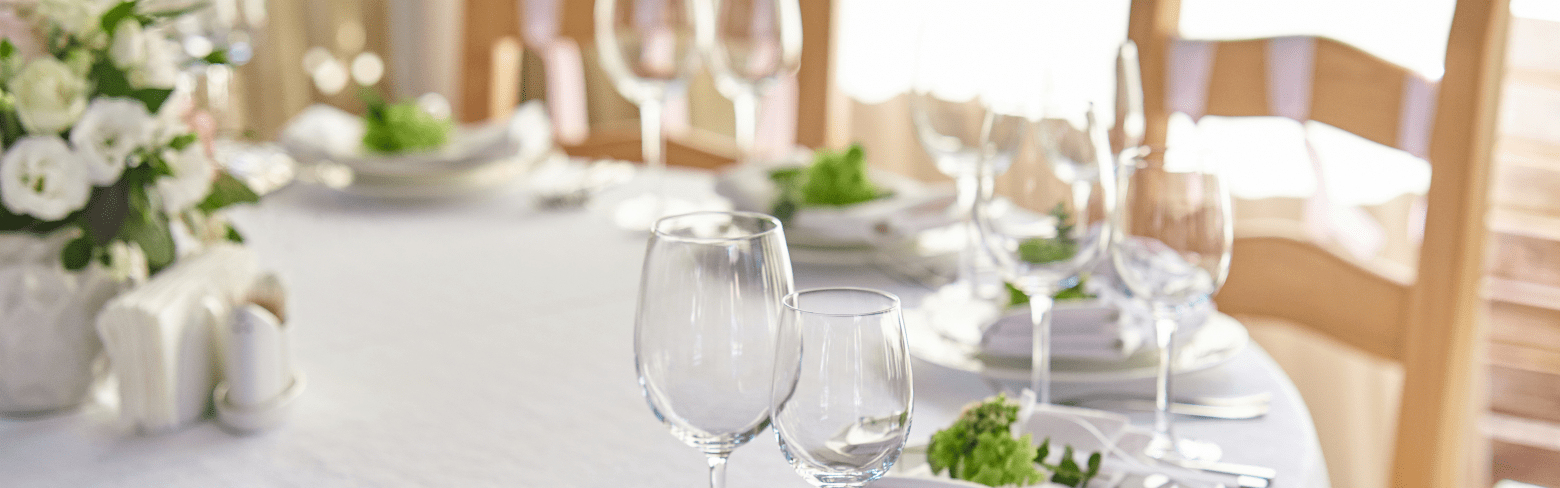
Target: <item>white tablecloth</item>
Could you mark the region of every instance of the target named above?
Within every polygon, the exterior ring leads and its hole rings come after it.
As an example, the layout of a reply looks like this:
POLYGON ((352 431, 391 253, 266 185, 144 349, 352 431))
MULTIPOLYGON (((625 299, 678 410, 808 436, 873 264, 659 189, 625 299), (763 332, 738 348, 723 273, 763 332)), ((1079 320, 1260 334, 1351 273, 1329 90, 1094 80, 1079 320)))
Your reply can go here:
MULTIPOLYGON (((497 195, 456 201, 402 204, 360 199, 312 187, 294 186, 272 195, 260 205, 235 211, 235 219, 266 267, 279 271, 290 287, 294 353, 310 382, 288 422, 277 430, 251 437, 234 437, 208 421, 168 434, 142 437, 118 421, 112 402, 96 401, 73 413, 28 421, 0 420, 0 486, 7 487, 623 487, 698 487, 708 483, 703 455, 677 441, 654 419, 641 396, 633 369, 632 332, 639 271, 646 236, 613 229, 602 215, 587 210, 542 212, 518 186, 497 195)), ((1256 421, 1183 421, 1180 433, 1223 444, 1227 460, 1278 468, 1277 487, 1326 486, 1325 470, 1309 415, 1290 382, 1264 352, 1254 346, 1225 366, 1181 378, 1177 388, 1188 394, 1274 392, 1273 413, 1256 421)), ((931 433, 951 422, 961 405, 993 393, 977 376, 915 362, 916 403, 911 442, 924 442, 931 433)), ((729 487, 809 487, 785 462, 768 434, 735 451, 729 466, 729 487)), ((868 270, 796 266, 798 286, 845 284, 903 290, 904 286, 868 270)), ((672 172, 672 185, 707 184, 707 174, 672 172)), ((1148 381, 1118 387, 1148 390, 1148 381)))

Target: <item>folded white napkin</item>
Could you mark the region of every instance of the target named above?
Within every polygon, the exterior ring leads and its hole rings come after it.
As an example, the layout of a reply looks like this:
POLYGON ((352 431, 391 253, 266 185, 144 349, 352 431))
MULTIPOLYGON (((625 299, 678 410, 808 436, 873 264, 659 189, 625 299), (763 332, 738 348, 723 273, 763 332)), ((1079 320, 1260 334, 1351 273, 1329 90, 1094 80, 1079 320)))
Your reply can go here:
POLYGON ((97 328, 119 384, 122 417, 144 432, 162 432, 183 426, 203 416, 207 411, 217 376, 218 359, 214 341, 215 328, 229 317, 232 304, 239 302, 258 272, 258 265, 253 252, 241 245, 221 244, 183 258, 145 283, 117 297, 108 303, 98 317, 97 328))
MULTIPOLYGON (((1071 357, 1106 360, 1123 358, 1137 351, 1144 343, 1144 337, 1137 328, 1121 326, 1118 308, 1098 301, 1092 301, 1079 304, 1060 304, 1052 311, 1051 334, 1051 353, 1057 357, 1071 357)), ((1027 307, 1011 311, 987 328, 981 338, 981 351, 987 355, 1011 358, 1027 358, 1031 356, 1032 328, 1027 307)))
POLYGON ((446 175, 450 173, 479 169, 493 163, 510 160, 528 162, 537 160, 553 147, 552 124, 542 101, 532 100, 520 105, 509 119, 478 125, 457 127, 451 134, 447 145, 437 149, 389 155, 371 153, 363 149, 362 140, 366 129, 361 118, 329 105, 317 104, 304 109, 281 130, 278 141, 294 158, 303 163, 333 162, 345 165, 361 176, 395 178, 413 178, 446 175))
MULTIPOLYGON (((869 176, 880 188, 891 191, 891 196, 859 204, 841 207, 808 206, 798 209, 786 227, 786 238, 792 243, 821 246, 854 246, 896 242, 929 229, 950 225, 958 220, 950 210, 955 198, 953 189, 948 186, 928 185, 898 174, 882 171, 871 171, 869 176)), ((787 166, 800 166, 811 160, 810 154, 804 154, 782 164, 764 164, 752 163, 739 165, 719 175, 716 184, 716 192, 732 201, 735 209, 770 214, 778 192, 769 177, 770 171, 787 166)))

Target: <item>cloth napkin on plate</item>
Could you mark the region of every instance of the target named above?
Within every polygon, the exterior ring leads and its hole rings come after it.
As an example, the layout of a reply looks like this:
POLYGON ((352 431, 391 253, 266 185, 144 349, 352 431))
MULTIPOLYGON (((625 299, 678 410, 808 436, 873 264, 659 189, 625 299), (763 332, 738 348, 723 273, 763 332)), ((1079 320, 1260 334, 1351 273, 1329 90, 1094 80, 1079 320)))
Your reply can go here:
POLYGON ((366 130, 362 118, 328 105, 317 104, 304 109, 282 128, 277 141, 296 159, 306 164, 333 162, 347 166, 360 176, 398 178, 440 176, 483 168, 496 161, 533 162, 553 148, 553 134, 551 120, 542 101, 534 100, 520 105, 509 119, 485 124, 458 127, 452 132, 448 144, 438 149, 389 155, 375 154, 364 150, 362 140, 366 130))
MULTIPOLYGON (((1144 336, 1135 328, 1122 326, 1118 308, 1099 301, 1091 301, 1078 304, 1060 304, 1052 313, 1051 352, 1054 356, 1109 360, 1123 358, 1137 351, 1144 343, 1144 336)), ((1027 307, 1011 311, 987 328, 981 339, 981 351, 987 355, 1010 358, 1027 358, 1031 356, 1032 329, 1027 307)))
POLYGON ((218 374, 218 360, 214 340, 215 327, 231 314, 231 304, 238 303, 258 273, 258 264, 253 252, 241 245, 221 244, 183 258, 148 281, 110 301, 98 316, 97 327, 119 385, 121 416, 142 431, 150 433, 168 431, 192 422, 206 414, 218 374))
MULTIPOLYGON (((869 176, 879 186, 893 193, 890 197, 843 207, 806 207, 799 209, 787 224, 786 237, 793 243, 821 246, 858 246, 900 241, 926 230, 949 225, 957 221, 956 216, 947 210, 954 204, 954 192, 951 187, 928 185, 904 176, 884 171, 872 171, 869 176)), ((736 166, 718 176, 715 189, 718 194, 731 200, 737 210, 770 213, 778 192, 769 177, 770 172, 781 167, 805 165, 811 158, 811 154, 799 153, 796 157, 778 164, 749 163, 736 166)))

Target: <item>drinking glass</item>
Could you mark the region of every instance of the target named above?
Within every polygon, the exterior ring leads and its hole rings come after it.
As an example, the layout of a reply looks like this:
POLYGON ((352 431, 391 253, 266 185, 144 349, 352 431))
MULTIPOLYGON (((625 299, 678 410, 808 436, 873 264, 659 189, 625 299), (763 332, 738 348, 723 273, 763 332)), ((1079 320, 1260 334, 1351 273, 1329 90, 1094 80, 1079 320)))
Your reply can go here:
POLYGON ((715 78, 717 89, 733 102, 735 114, 735 136, 741 155, 752 157, 756 137, 759 99, 781 77, 795 73, 799 68, 802 45, 802 30, 798 0, 707 0, 696 3, 700 12, 698 24, 699 42, 715 78))
POLYGON ((780 221, 768 215, 740 212, 699 212, 662 218, 654 225, 644 262, 635 329, 635 359, 639 383, 653 414, 681 441, 704 452, 708 458, 712 488, 724 487, 726 457, 769 425, 771 387, 781 300, 794 288, 791 267, 780 221))
POLYGON ((1090 103, 1046 108, 1046 114, 1032 124, 1027 150, 1013 159, 1011 167, 994 178, 994 194, 988 204, 977 206, 976 219, 983 243, 1004 279, 1029 299, 1032 334, 1031 388, 1041 404, 1050 404, 1050 322, 1054 293, 1078 284, 1081 272, 1095 265, 1106 253, 1111 234, 1111 217, 1115 204, 1115 163, 1108 145, 1106 130, 1090 103))
POLYGON ((682 202, 671 201, 660 187, 665 167, 662 115, 668 92, 686 81, 695 49, 694 12, 689 3, 701 0, 597 0, 594 6, 594 36, 602 68, 612 80, 618 93, 638 106, 641 125, 642 156, 647 167, 652 188, 651 194, 620 203, 617 219, 622 226, 641 229, 652 219, 662 217, 667 210, 687 206, 682 202))
POLYGON ((928 13, 919 35, 912 89, 909 98, 912 120, 918 140, 926 153, 934 159, 937 169, 956 181, 956 204, 954 209, 965 231, 966 241, 960 252, 957 273, 950 288, 967 299, 993 298, 997 287, 983 287, 978 275, 980 267, 978 234, 972 220, 974 209, 990 186, 990 178, 1007 170, 1021 137, 1025 119, 1019 115, 994 109, 981 93, 988 84, 982 74, 994 74, 992 66, 973 54, 991 50, 990 39, 976 34, 983 30, 968 8, 950 6, 948 10, 934 8, 928 13))
POLYGON ((1220 456, 1216 445, 1175 438, 1168 408, 1172 392, 1171 364, 1175 356, 1174 336, 1182 313, 1208 301, 1221 286, 1228 272, 1233 235, 1230 197, 1216 170, 1189 150, 1150 149, 1146 155, 1135 159, 1134 170, 1125 179, 1123 207, 1119 215, 1121 237, 1110 252, 1119 278, 1134 297, 1148 303, 1153 313, 1155 336, 1159 352, 1156 388, 1155 434, 1147 452, 1151 456, 1211 460, 1220 456))
POLYGON ((859 487, 884 475, 900 456, 910 427, 913 401, 912 377, 899 299, 890 293, 861 288, 835 288, 800 291, 786 296, 781 311, 773 390, 774 428, 780 448, 791 465, 806 480, 818 487, 859 487))

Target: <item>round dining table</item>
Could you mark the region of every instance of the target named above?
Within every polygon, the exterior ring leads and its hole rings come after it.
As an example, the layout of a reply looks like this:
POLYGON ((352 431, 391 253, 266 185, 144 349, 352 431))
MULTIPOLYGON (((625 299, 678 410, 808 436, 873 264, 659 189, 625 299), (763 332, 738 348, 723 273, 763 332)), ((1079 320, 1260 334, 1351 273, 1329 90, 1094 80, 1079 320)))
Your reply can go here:
MULTIPOLYGON (((648 234, 617 229, 597 205, 571 209, 543 208, 528 187, 517 182, 474 196, 436 200, 373 199, 305 184, 293 184, 231 214, 263 266, 278 273, 289 289, 288 324, 293 362, 307 377, 307 386, 279 427, 253 435, 235 435, 208 419, 169 433, 144 435, 119 418, 112 392, 101 393, 71 412, 35 419, 0 419, 0 487, 155 487, 159 488, 266 487, 700 487, 709 483, 705 455, 675 439, 646 406, 635 372, 633 342, 639 275, 648 234)), ((1225 460, 1276 469, 1275 487, 1326 487, 1326 469, 1310 415, 1292 383, 1261 348, 1252 343, 1224 364, 1175 378, 1178 395, 1272 394, 1271 412, 1254 420, 1177 419, 1178 434, 1220 444, 1225 460)), ((951 423, 965 404, 993 395, 991 383, 972 373, 917 360, 912 363, 915 398, 909 444, 926 443, 931 434, 951 423)), ((792 469, 767 431, 730 456, 728 487, 809 487, 792 469)), ((795 264, 797 288, 843 285, 878 288, 898 293, 912 308, 926 292, 871 267, 795 264)), ((1091 384, 1057 383, 1057 398, 1099 389, 1150 395, 1150 379, 1091 384)), ((673 168, 664 185, 677 193, 711 192, 712 173, 673 168)), ((1135 412, 1133 422, 1145 426, 1152 417, 1135 412)))

